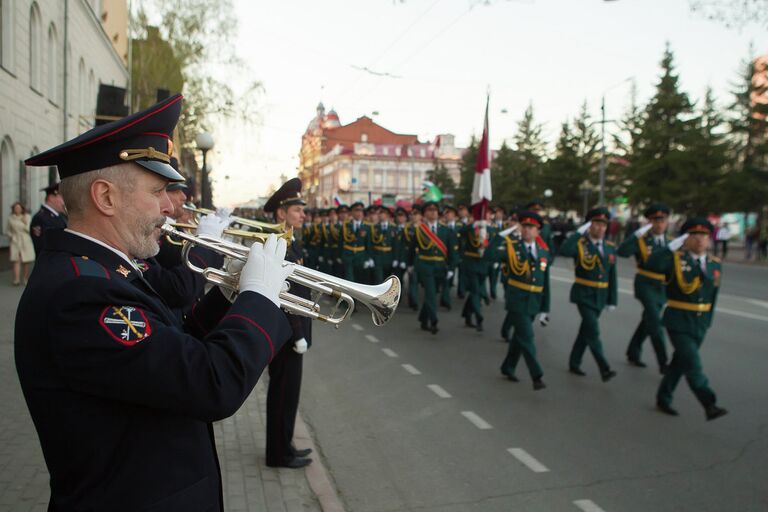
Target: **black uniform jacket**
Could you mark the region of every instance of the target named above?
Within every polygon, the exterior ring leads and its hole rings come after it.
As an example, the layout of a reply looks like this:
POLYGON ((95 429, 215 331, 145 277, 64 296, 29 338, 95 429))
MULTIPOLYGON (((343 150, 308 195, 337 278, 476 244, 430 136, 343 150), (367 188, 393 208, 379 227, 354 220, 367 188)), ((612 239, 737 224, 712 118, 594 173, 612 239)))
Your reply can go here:
POLYGON ((67 220, 66 216, 62 214, 56 215, 43 205, 38 212, 32 218, 30 224, 30 233, 36 255, 40 254, 43 247, 42 242, 48 230, 63 229, 67 227, 67 220))
POLYGON ((232 415, 246 399, 269 361, 292 335, 285 315, 267 298, 252 292, 242 292, 231 306, 216 289, 203 298, 188 319, 190 335, 143 277, 113 251, 64 230, 46 234, 46 249, 41 253, 18 307, 15 331, 16 364, 22 388, 40 439, 51 480, 51 511, 218 511, 222 508, 220 474, 210 423, 232 415))

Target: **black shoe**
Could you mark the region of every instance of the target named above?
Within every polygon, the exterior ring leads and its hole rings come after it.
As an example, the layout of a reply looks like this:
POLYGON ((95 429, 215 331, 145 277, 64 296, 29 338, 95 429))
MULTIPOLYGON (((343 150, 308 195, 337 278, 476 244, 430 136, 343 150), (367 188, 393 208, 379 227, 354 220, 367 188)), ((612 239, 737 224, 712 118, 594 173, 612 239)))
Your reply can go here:
POLYGON ((296 457, 305 457, 312 453, 313 450, 311 448, 299 449, 295 449, 294 447, 293 452, 293 456, 296 457))
POLYGON ((465 326, 473 328, 477 326, 476 325, 472 320, 470 317, 466 317, 465 320, 465 326))
POLYGON ((645 363, 638 359, 634 358, 628 358, 628 361, 630 365, 642 368, 648 367, 645 363))
POLYGON ((457 297, 460 299, 464 299, 465 298, 465 294, 463 293, 457 293, 457 297))
POLYGON ((312 463, 312 459, 308 458, 300 457, 293 457, 289 459, 280 463, 273 463, 267 462, 267 467, 283 467, 287 468, 296 469, 302 468, 307 466, 312 463))
POLYGON ((607 370, 607 371, 601 373, 601 377, 603 382, 607 382, 617 375, 616 371, 611 370, 607 370))
POLYGON ((664 375, 668 372, 669 366, 668 364, 664 363, 659 366, 659 370, 660 374, 664 375))
POLYGON ((587 375, 584 371, 577 367, 570 367, 569 370, 570 373, 580 376, 585 376, 587 375))
POLYGON ((431 330, 427 323, 426 322, 422 322, 421 325, 421 330, 428 331, 430 331, 431 330))
POLYGON ((490 306, 491 301, 490 300, 488 297, 484 297, 482 300, 484 301, 485 305, 490 306))
POLYGON ((679 415, 678 411, 667 404, 659 401, 657 401, 656 407, 659 411, 672 416, 677 416, 679 415))
POLYGON ((707 406, 705 411, 707 421, 712 420, 725 415, 729 412, 725 409, 717 406, 713 404, 714 405, 707 406))
POLYGON ((533 389, 536 390, 541 390, 545 388, 546 388, 546 384, 540 379, 537 379, 533 381, 533 389))
POLYGON ((510 374, 502 371, 502 374, 509 380, 513 382, 519 382, 519 380, 514 374, 510 374))
POLYGON ((414 310, 414 311, 418 311, 418 305, 416 304, 410 304, 410 308, 414 310))
POLYGON ((483 330, 483 326, 481 321, 478 321, 476 327, 477 332, 482 332, 483 330))
POLYGON ((432 325, 430 330, 433 335, 438 333, 437 323, 436 325, 436 323, 432 325))
POLYGON ((441 303, 440 306, 448 311, 452 310, 451 309, 451 305, 446 303, 441 303))

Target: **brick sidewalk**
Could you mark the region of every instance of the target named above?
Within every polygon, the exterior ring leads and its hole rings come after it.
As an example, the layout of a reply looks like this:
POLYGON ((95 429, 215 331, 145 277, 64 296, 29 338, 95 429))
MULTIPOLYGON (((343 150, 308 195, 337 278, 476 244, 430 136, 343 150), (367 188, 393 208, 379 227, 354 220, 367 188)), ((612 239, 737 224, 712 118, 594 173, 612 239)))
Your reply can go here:
MULTIPOLYGON (((322 509, 307 477, 320 471, 322 477, 325 473, 318 459, 311 465, 312 471, 267 468, 264 463, 265 428, 266 378, 265 376, 236 415, 214 425, 224 484, 225 509, 232 512, 255 511, 282 512, 297 512, 318 511, 322 509)), ((49 497, 48 476, 35 430, 22 395, 13 360, 13 326, 16 308, 22 289, 10 286, 11 278, 8 272, 0 272, 0 389, 0 401, 3 411, 0 417, 0 510, 9 512, 46 511, 49 497)), ((297 446, 302 447, 311 446, 311 441, 302 422, 297 427, 297 446)))

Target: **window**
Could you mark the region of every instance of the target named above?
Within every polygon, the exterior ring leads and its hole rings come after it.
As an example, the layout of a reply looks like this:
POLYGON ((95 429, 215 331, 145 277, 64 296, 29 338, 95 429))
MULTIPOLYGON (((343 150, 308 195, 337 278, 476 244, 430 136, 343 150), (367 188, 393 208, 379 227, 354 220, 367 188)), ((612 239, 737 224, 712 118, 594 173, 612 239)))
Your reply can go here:
POLYGON ((405 172, 399 172, 398 175, 398 188, 402 190, 404 190, 408 188, 408 174, 405 172))
POLYGON ((29 51, 30 87, 37 91, 41 91, 41 51, 42 43, 41 39, 42 35, 41 18, 39 8, 36 2, 33 2, 30 9, 29 32, 29 51))
POLYGON ((394 171, 390 171, 386 173, 386 180, 385 178, 387 188, 395 188, 396 186, 396 174, 394 171))
POLYGON ((0 143, 0 222, 3 227, 6 226, 8 212, 11 204, 17 200, 17 195, 19 188, 18 180, 19 176, 18 172, 14 148, 10 137, 5 136, 0 143))
POLYGON ((379 188, 381 188, 383 183, 382 184, 383 178, 383 171, 379 169, 375 169, 377 170, 374 170, 374 187, 379 188))
POLYGON ((368 141, 368 137, 367 133, 362 133, 361 136, 361 142, 366 142, 368 141))
POLYGON ((47 65, 47 96, 55 104, 59 104, 59 80, 60 72, 59 67, 60 61, 58 47, 58 39, 55 25, 51 23, 48 30, 48 42, 47 65))
POLYGON ((14 30, 13 3, 14 0, 0 0, 0 64, 9 71, 13 71, 14 45, 13 28, 14 30))

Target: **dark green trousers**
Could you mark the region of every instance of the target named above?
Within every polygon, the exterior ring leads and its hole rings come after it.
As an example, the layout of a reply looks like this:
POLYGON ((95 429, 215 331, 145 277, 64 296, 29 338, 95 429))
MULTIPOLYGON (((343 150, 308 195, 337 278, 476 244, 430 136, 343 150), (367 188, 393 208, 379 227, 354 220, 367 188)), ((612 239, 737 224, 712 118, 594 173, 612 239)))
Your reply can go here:
POLYGON ((699 349, 704 340, 705 331, 698 335, 668 330, 669 337, 674 350, 671 362, 657 392, 657 401, 667 405, 671 404, 674 391, 681 377, 685 376, 689 386, 696 397, 704 407, 715 404, 716 400, 715 394, 709 386, 708 381, 703 371, 699 354, 699 349))
POLYGON ((454 276, 449 280, 447 279, 443 281, 441 290, 440 301, 441 306, 451 307, 451 290, 453 286, 454 276))
POLYGON ((394 260, 392 255, 391 255, 374 256, 374 264, 373 273, 374 275, 372 284, 379 284, 383 282, 385 278, 394 274, 394 269, 391 267, 394 260))
POLYGON ((511 311, 506 314, 511 320, 514 327, 514 332, 511 338, 509 338, 509 346, 507 355, 502 365, 501 370, 504 375, 514 375, 521 354, 525 360, 532 380, 538 380, 544 375, 536 357, 536 351, 534 342, 533 323, 536 316, 518 312, 511 311))
POLYGON ((582 304, 578 304, 578 310, 582 320, 578 334, 571 351, 569 363, 571 368, 580 368, 584 352, 588 346, 602 374, 609 371, 610 367, 604 355, 600 337, 599 322, 600 310, 582 304))
POLYGON ((445 280, 446 270, 445 265, 437 265, 427 262, 416 261, 415 270, 420 285, 424 290, 424 301, 419 316, 419 321, 424 324, 425 323, 432 325, 437 324, 438 320, 437 315, 437 294, 441 285, 445 280))
POLYGON ((466 289, 466 297, 462 313, 465 318, 471 320, 473 314, 478 322, 483 322, 482 308, 481 303, 481 289, 482 283, 485 277, 485 270, 481 265, 478 269, 476 265, 466 265, 463 271, 466 289))
POLYGON ((494 268, 493 264, 488 265, 488 279, 490 295, 492 299, 497 299, 497 286, 499 281, 500 271, 500 267, 494 268))
POLYGON ((668 358, 665 343, 665 338, 661 321, 661 311, 665 303, 651 297, 643 297, 638 299, 643 306, 643 314, 640 322, 633 335, 627 348, 626 354, 629 359, 634 360, 640 360, 642 351, 642 345, 646 337, 650 337, 652 346, 654 350, 658 364, 661 368, 667 364, 668 358))
POLYGON ((363 268, 366 259, 363 254, 356 254, 342 258, 344 269, 344 279, 358 283, 367 284, 367 277, 368 269, 363 268))
POLYGON ((418 308, 419 300, 419 290, 418 279, 415 269, 412 272, 408 273, 408 286, 407 290, 408 294, 408 302, 409 306, 414 308, 418 308))

